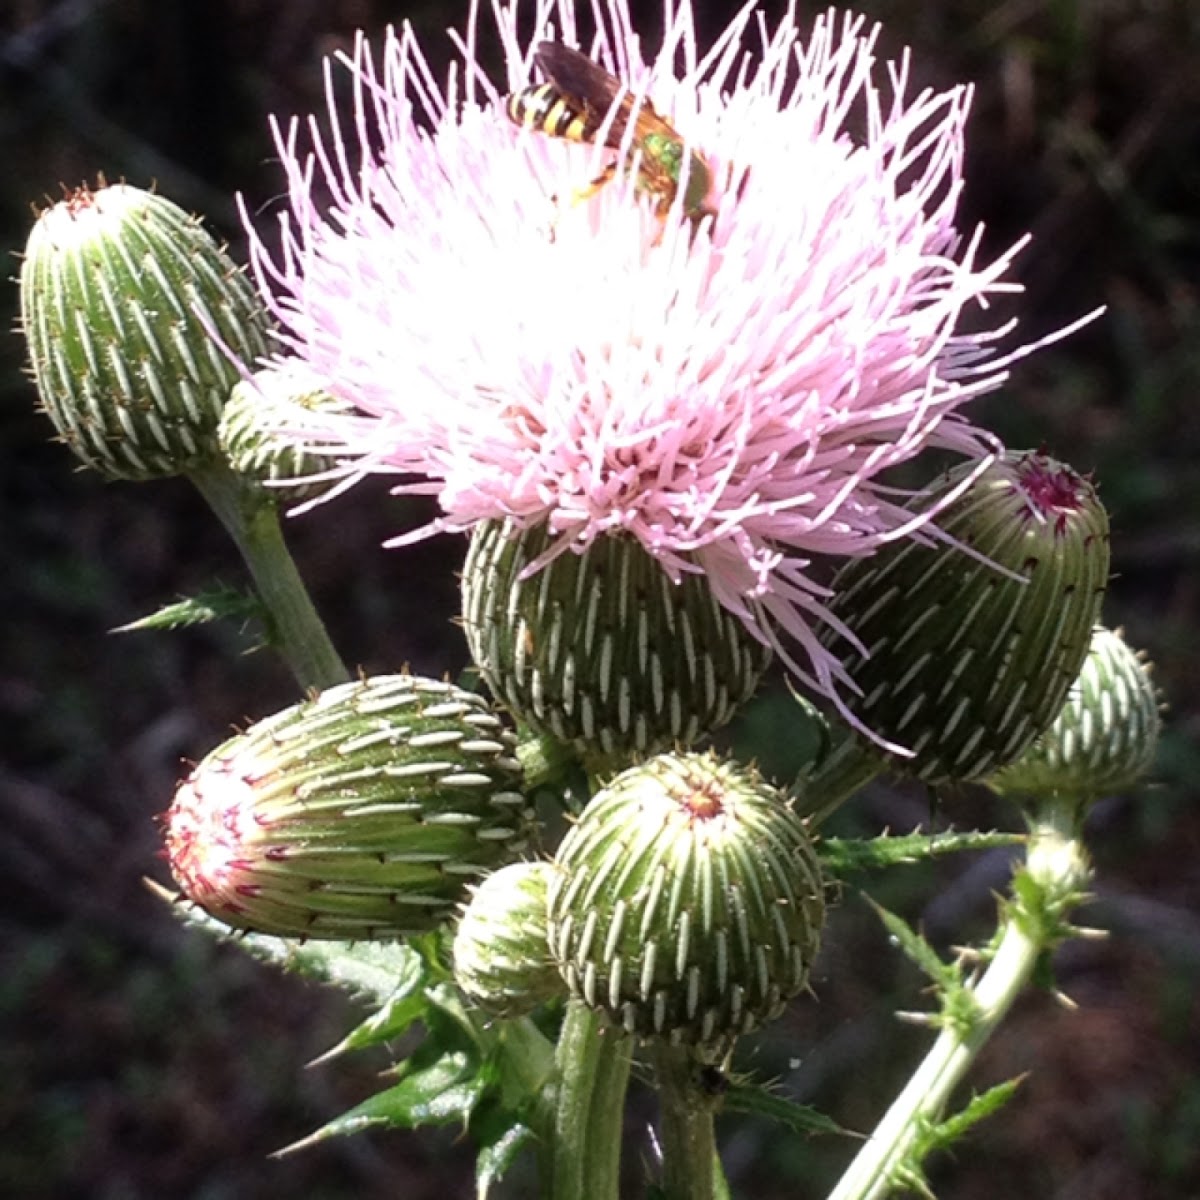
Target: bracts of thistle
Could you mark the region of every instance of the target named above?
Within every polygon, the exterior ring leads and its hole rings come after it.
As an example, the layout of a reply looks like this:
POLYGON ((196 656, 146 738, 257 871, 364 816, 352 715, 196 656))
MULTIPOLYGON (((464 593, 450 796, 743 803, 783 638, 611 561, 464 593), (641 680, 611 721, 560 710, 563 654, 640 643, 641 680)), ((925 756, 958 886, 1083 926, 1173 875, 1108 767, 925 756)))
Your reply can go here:
POLYGON ((938 518, 939 540, 895 542, 868 559, 849 563, 836 577, 832 607, 842 631, 827 633, 826 644, 842 658, 859 691, 845 702, 865 755, 885 755, 891 767, 932 784, 982 779, 1020 756, 1057 715, 1087 655, 1109 573, 1108 520, 1092 484, 1069 467, 1040 454, 1010 452, 972 479, 964 469, 948 473, 921 502, 936 505, 941 497, 952 497, 938 518))
POLYGON ((1155 755, 1160 727, 1159 696, 1144 656, 1131 649, 1120 632, 1098 626, 1093 630, 1089 651, 1082 670, 1052 725, 1014 762, 988 778, 985 784, 1000 794, 1073 798, 1083 803, 1132 785, 1149 770, 1155 755))
POLYGON ((347 405, 334 399, 319 381, 295 365, 265 368, 235 385, 221 414, 217 435, 220 448, 228 463, 242 479, 260 485, 260 494, 277 503, 295 504, 318 497, 328 490, 329 482, 322 476, 328 464, 279 432, 298 411, 344 411, 347 405))
POLYGON ((516 1017, 531 1012, 544 1002, 566 994, 566 987, 550 954, 547 937, 547 891, 556 869, 550 862, 514 862, 489 875, 479 886, 472 886, 457 927, 453 944, 454 977, 465 994, 483 1009, 498 1017, 516 1017))
POLYGON ((408 675, 374 677, 333 688, 254 725, 209 754, 180 787, 166 818, 167 857, 183 895, 231 927, 284 936, 385 939, 430 930, 447 921, 463 898, 469 881, 516 857, 524 845, 529 819, 513 737, 482 698, 445 683, 408 675))
POLYGON ((571 993, 629 1034, 689 1048, 700 1058, 718 1062, 738 1037, 775 1018, 806 983, 820 941, 825 907, 821 873, 808 830, 781 796, 750 769, 723 763, 709 755, 662 755, 621 773, 594 798, 558 849, 548 895, 549 946, 571 993))
POLYGON ((559 555, 535 574, 529 569, 553 544, 544 529, 520 530, 499 521, 476 528, 463 575, 464 623, 473 658, 494 693, 531 727, 573 746, 594 768, 602 764, 621 765, 675 745, 688 745, 722 726, 754 691, 772 653, 717 601, 704 575, 686 575, 675 585, 635 538, 612 536, 597 540, 584 554, 559 555))
POLYGON ((185 473, 217 456, 216 429, 224 405, 240 374, 233 358, 252 364, 265 354, 271 321, 248 281, 199 221, 162 196, 122 184, 95 189, 79 188, 42 213, 29 238, 21 273, 21 321, 33 376, 43 406, 60 435, 78 458, 110 479, 142 480, 185 473))

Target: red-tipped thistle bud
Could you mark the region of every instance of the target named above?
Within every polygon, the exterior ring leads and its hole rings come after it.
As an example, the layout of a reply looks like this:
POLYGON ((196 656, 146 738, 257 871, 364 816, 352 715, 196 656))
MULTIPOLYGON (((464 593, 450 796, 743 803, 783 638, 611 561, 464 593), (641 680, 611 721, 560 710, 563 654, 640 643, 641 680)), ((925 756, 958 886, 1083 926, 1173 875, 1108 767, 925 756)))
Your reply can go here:
POLYGON ((282 936, 383 939, 429 930, 450 918, 470 880, 513 858, 523 847, 528 818, 513 738, 482 698, 442 682, 400 675, 376 677, 335 687, 256 724, 209 754, 180 787, 166 820, 167 853, 174 876, 187 897, 230 926, 282 936))
POLYGON ((636 540, 616 535, 599 538, 581 555, 568 551, 539 566, 552 541, 543 529, 521 531, 495 521, 475 528, 463 576, 463 614, 471 655, 494 693, 531 727, 572 745, 583 757, 620 764, 669 747, 687 745, 726 723, 755 689, 771 655, 714 597, 702 574, 686 575, 676 584, 636 540))
POLYGON ((1153 762, 1160 728, 1159 698, 1150 676, 1150 665, 1127 645, 1120 633, 1098 626, 1093 632, 1089 653, 1074 687, 1050 728, 1014 763, 984 781, 1000 794, 1024 793, 1035 796, 1064 796, 1086 801, 1128 787, 1148 771, 1153 762))
POLYGON ((548 862, 518 862, 499 869, 474 888, 463 911, 453 942, 454 976, 464 993, 486 1011, 501 1017, 516 1017, 529 1013, 546 1001, 566 993, 565 985, 549 953, 547 938, 547 887, 555 868, 548 862))
POLYGON ((281 503, 296 503, 323 494, 329 487, 328 481, 314 478, 329 467, 329 459, 305 449, 298 439, 280 432, 308 411, 344 411, 348 405, 336 399, 299 366, 265 368, 235 386, 222 412, 218 433, 221 448, 233 469, 244 478, 263 484, 288 483, 287 487, 264 487, 264 494, 281 503))
POLYGON ((216 428, 223 406, 239 376, 237 368, 209 334, 212 329, 235 358, 250 363, 266 353, 269 319, 249 282, 197 220, 165 198, 124 184, 90 190, 82 187, 41 214, 30 236, 21 272, 21 317, 33 375, 43 406, 64 441, 83 462, 110 478, 138 480, 180 474, 216 456, 216 428))
MULTIPOLYGON (((1065 465, 1038 454, 1009 454, 985 470, 937 519, 948 540, 929 545, 910 539, 888 544, 870 558, 850 562, 835 578, 832 610, 866 648, 866 656, 835 631, 823 640, 840 655, 861 693, 846 700, 855 720, 878 737, 912 752, 891 757, 893 767, 930 783, 979 780, 1018 758, 1055 717, 1083 663, 1109 574, 1108 518, 1090 482, 1065 465)), ((965 467, 946 476, 921 501, 925 508, 962 482, 965 467)))
POLYGON ((572 993, 632 1034, 694 1047, 703 1056, 719 1058, 737 1037, 776 1017, 805 984, 819 945, 824 916, 824 894, 819 866, 807 828, 778 793, 751 770, 699 755, 663 755, 624 772, 594 798, 559 848, 548 899, 550 949, 572 993))

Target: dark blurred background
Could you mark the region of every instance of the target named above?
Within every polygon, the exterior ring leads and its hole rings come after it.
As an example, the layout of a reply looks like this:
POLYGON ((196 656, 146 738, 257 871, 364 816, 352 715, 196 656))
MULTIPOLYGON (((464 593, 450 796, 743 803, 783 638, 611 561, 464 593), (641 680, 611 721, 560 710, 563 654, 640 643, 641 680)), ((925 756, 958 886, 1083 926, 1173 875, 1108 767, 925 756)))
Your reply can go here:
MULTIPOLYGON (((341 996, 278 974, 184 929, 142 886, 143 875, 166 881, 156 825, 180 774, 240 721, 265 715, 295 699, 288 675, 232 628, 118 636, 107 631, 214 580, 241 583, 240 563, 198 498, 184 483, 107 485, 78 469, 37 410, 16 334, 0 341, 0 638, 0 806, 0 1196, 113 1200, 468 1196, 473 1156, 457 1133, 362 1135, 274 1161, 267 1156, 369 1094, 386 1059, 365 1057, 305 1070, 358 1016, 341 996)), ((1106 618, 1152 655, 1171 707, 1153 788, 1101 803, 1089 826, 1100 875, 1084 921, 1113 930, 1108 940, 1072 943, 1057 955, 1058 981, 1080 1006, 1070 1013, 1042 993, 1024 999, 972 1076, 977 1087, 1030 1071, 1017 1103, 931 1169, 943 1199, 1176 1200, 1200 1196, 1200 787, 1200 79, 1200 5, 1194 0, 930 0, 901 4, 876 0, 859 7, 886 22, 888 49, 911 43, 921 83, 975 82, 964 227, 984 220, 993 252, 1031 229, 1035 240, 1020 261, 1023 333, 1034 337, 1102 303, 1104 319, 1029 362, 976 414, 1017 447, 1043 447, 1097 476, 1113 521, 1114 572, 1106 618)), ((6 0, 0 12, 0 237, 15 275, 35 205, 97 175, 158 189, 208 222, 244 258, 234 192, 258 209, 281 192, 266 117, 321 109, 321 58, 392 21, 412 20, 436 63, 450 54, 443 27, 464 22, 465 5, 356 0, 6 0)), ((414 518, 381 488, 366 486, 288 527, 296 555, 345 657, 371 671, 459 672, 466 654, 452 624, 462 543, 448 540, 385 553, 378 543, 414 518)), ((919 984, 853 891, 834 917, 813 1000, 798 1004, 747 1065, 856 1128, 869 1128, 928 1038, 895 1025, 894 1007, 920 1007, 919 984)), ((986 934, 1009 862, 1001 853, 870 881, 872 895, 918 922, 940 946, 986 934)), ((719 1126, 738 1196, 821 1197, 852 1146, 800 1140, 730 1119, 719 1126)), ((909 828, 930 815, 923 793, 875 784, 840 819, 843 832, 909 828)), ((937 821, 1016 827, 1011 811, 973 793, 943 800, 937 821)), ((768 762, 785 709, 766 703, 753 721, 756 748, 768 762)), ((733 6, 708 0, 699 24, 711 34, 733 6)), ((634 1163, 648 1147, 638 1104, 630 1131, 634 1163)), ((16 285, 0 289, 5 324, 15 321, 16 285)))

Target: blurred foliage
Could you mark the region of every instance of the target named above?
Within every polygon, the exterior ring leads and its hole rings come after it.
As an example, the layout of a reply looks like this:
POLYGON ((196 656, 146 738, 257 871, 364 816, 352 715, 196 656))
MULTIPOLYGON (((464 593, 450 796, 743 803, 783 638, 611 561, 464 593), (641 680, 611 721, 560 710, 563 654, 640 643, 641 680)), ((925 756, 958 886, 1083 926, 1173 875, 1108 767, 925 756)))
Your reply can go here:
MULTIPOLYGON (((35 408, 16 336, 0 341, 0 576, 5 590, 0 702, 8 749, 0 769, 0 1071, 0 1194, 30 1198, 437 1197, 467 1194, 474 1165, 451 1133, 342 1139, 278 1161, 266 1158, 371 1093, 387 1058, 301 1067, 341 1038, 359 1016, 344 999, 186 934, 141 887, 141 875, 162 877, 154 815, 166 808, 176 777, 235 725, 295 699, 285 673, 226 626, 108 636, 106 631, 213 583, 242 584, 233 552, 185 484, 107 485, 78 472, 35 408)), ((1031 995, 993 1042, 972 1082, 977 1090, 1031 1070, 1014 1103, 929 1172, 938 1194, 962 1200, 1028 1195, 1182 1199, 1200 1194, 1200 919, 1200 620, 1200 5, 1193 0, 874 0, 859 7, 885 22, 884 51, 911 44, 916 85, 975 82, 963 224, 986 223, 985 253, 1033 232, 1018 271, 1028 291, 1010 305, 1029 335, 1044 335, 1102 304, 1103 318, 1024 364, 979 415, 1015 446, 1040 446, 1097 475, 1113 521, 1114 573, 1106 617, 1152 654, 1171 706, 1155 790, 1105 801, 1090 823, 1100 882, 1085 918, 1115 931, 1107 941, 1069 944, 1058 955, 1059 982, 1081 1007, 1072 1013, 1031 995)), ((382 0, 11 0, 0 9, 0 241, 19 253, 35 204, 99 173, 159 189, 204 216, 242 258, 235 192, 265 216, 281 191, 266 119, 322 108, 322 56, 350 45, 354 30, 411 19, 439 74, 451 51, 441 32, 466 9, 382 0)), ((892 1009, 913 1006, 922 984, 853 890, 844 892, 814 984, 820 1003, 799 1003, 740 1068, 777 1082, 791 1100, 818 1103, 846 1128, 868 1129, 925 1043, 922 1031, 895 1028, 892 1009)), ((364 487, 288 528, 302 570, 346 657, 370 670, 461 671, 466 653, 452 624, 462 543, 446 540, 387 554, 378 545, 413 517, 381 488, 364 487)), ((993 892, 1006 884, 1010 850, 995 849, 871 878, 870 893, 941 949, 990 928, 993 892)), ((719 1126, 735 1195, 818 1195, 849 1152, 835 1140, 764 1136, 761 1124, 731 1113, 719 1126)), ((832 831, 847 838, 920 825, 1016 829, 1014 813, 983 793, 939 797, 877 782, 839 816, 832 831)), ((786 773, 786 692, 747 726, 753 753, 786 773)), ((735 6, 711 1, 700 14, 701 34, 715 32, 735 6)), ((15 319, 15 288, 0 292, 6 326, 15 319)), ((645 3, 644 31, 651 41, 659 6, 645 3)))

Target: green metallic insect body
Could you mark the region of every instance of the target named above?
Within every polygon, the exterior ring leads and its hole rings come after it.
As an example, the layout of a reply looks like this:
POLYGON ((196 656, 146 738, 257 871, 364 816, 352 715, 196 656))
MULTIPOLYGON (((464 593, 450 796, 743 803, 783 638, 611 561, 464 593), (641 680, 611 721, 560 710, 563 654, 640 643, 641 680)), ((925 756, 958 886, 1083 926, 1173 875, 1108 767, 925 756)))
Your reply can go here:
MULTIPOLYGON (((658 216, 664 217, 677 197, 684 174, 685 154, 689 159, 682 200, 683 213, 694 222, 714 214, 708 200, 714 178, 711 166, 699 152, 687 150, 683 138, 654 108, 647 97, 638 102, 630 91, 615 77, 581 53, 558 42, 544 41, 538 47, 533 58, 548 80, 509 95, 505 109, 513 123, 551 136, 584 143, 598 142, 636 158, 635 188, 654 197, 658 216), (632 122, 632 137, 625 137, 632 122)), ((581 199, 593 194, 616 174, 615 161, 580 194, 581 199)))

